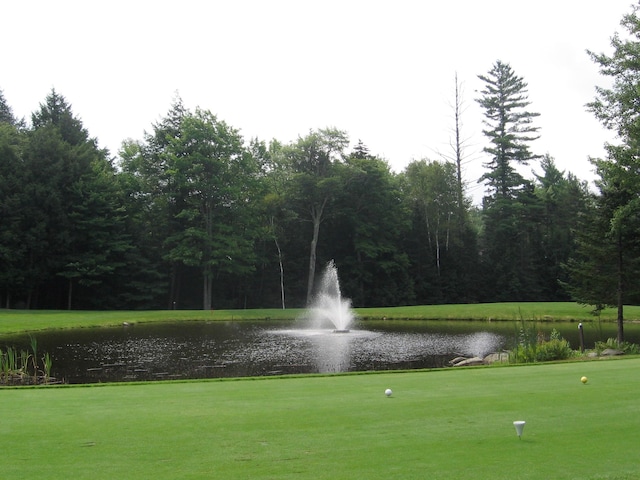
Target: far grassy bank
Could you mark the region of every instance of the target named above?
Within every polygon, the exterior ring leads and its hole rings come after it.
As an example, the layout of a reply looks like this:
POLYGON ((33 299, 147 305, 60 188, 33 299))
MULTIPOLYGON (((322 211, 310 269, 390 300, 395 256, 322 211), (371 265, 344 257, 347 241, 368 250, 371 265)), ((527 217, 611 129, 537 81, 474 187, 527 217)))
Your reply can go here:
MULTIPOLYGON (((134 323, 192 321, 198 320, 215 321, 269 320, 293 320, 304 315, 304 309, 285 309, 215 310, 208 311, 196 310, 120 311, 68 311, 12 310, 0 309, 0 334, 56 329, 81 328, 120 325, 125 322, 134 323)), ((355 311, 361 319, 402 319, 447 320, 511 321, 515 320, 591 322, 596 320, 588 308, 572 302, 514 302, 508 303, 437 305, 367 308, 356 308, 355 311)), ((640 306, 626 306, 625 317, 627 321, 640 321, 640 306)), ((602 312, 601 319, 605 321, 616 321, 616 309, 607 309, 602 312)))

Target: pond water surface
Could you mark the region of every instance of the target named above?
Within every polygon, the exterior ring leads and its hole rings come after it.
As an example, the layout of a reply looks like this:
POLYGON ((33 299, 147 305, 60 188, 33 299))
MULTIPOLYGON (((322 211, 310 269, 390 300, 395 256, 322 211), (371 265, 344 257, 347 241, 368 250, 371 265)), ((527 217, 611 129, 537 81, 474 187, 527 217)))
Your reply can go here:
MULTIPOLYGON (((333 333, 330 328, 309 329, 290 322, 265 321, 219 322, 192 321, 175 324, 141 324, 111 328, 92 328, 34 333, 40 353, 48 352, 53 358, 52 376, 66 383, 85 383, 173 379, 260 376, 288 374, 431 368, 447 366, 449 361, 456 356, 480 356, 510 348, 514 345, 521 322, 399 321, 356 321, 349 333, 333 333)), ((579 348, 577 323, 541 323, 533 327, 547 334, 555 327, 574 347, 579 348)), ((584 328, 587 348, 592 348, 596 340, 615 337, 615 324, 597 325, 588 323, 584 328)), ((0 338, 0 346, 29 347, 29 337, 23 336, 0 338)), ((629 325, 625 331, 628 342, 640 343, 640 325, 629 325)))

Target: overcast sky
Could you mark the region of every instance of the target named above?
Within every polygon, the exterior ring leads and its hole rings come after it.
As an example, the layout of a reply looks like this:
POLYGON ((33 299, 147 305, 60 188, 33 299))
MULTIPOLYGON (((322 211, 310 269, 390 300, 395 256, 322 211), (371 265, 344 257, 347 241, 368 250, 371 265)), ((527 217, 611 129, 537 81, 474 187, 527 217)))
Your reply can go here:
MULTIPOLYGON (((53 87, 64 96, 98 143, 115 154, 125 138, 139 139, 167 112, 177 91, 188 108, 206 108, 250 138, 290 142, 314 129, 332 126, 347 131, 354 145, 359 139, 399 173, 412 159, 438 159, 450 153, 455 73, 463 87, 463 137, 467 139, 465 177, 472 188, 483 171, 482 113, 475 101, 483 86, 477 75, 487 73, 497 59, 507 63, 528 83, 530 109, 542 114, 536 121, 542 137, 531 145, 533 152, 553 155, 559 168, 588 181, 594 178, 588 156, 603 156, 603 143, 612 138, 583 106, 594 98, 595 86, 607 84, 585 50, 611 53, 610 38, 620 27, 621 16, 631 11, 632 0, 539 0, 535 2, 508 0, 337 0, 331 0, 89 1, 11 0, 3 3, 0 39, 2 47, 0 87, 16 116, 29 118, 53 87)), ((531 170, 541 171, 533 164, 523 173, 531 179, 531 170)), ((476 198, 482 193, 477 187, 469 190, 476 198)))

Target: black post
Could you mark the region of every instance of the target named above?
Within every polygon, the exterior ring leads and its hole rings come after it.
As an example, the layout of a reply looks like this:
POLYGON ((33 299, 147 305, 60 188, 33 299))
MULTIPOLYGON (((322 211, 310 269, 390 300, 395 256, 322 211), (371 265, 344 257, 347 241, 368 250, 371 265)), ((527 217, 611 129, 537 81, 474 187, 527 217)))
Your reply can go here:
POLYGON ((583 324, 581 323, 579 323, 578 327, 579 331, 580 347, 581 352, 584 353, 585 348, 584 347, 584 339, 583 324))

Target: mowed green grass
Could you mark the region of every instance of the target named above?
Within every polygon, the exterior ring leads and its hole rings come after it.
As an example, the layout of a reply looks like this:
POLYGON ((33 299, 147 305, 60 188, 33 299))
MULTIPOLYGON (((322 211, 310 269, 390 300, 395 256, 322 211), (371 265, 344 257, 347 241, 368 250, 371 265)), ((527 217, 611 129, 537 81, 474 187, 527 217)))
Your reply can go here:
POLYGON ((640 479, 640 359, 612 359, 569 363, 406 372, 139 384, 94 386, 19 388, 1 390, 5 413, 0 424, 0 451, 5 452, 2 478, 93 479, 405 479, 640 479), (512 421, 526 420, 524 435, 519 441, 512 421), (383 395, 386 388, 394 389, 391 398, 383 395), (590 379, 586 385, 579 381, 584 374, 590 379))
MULTIPOLYGON (((125 322, 135 323, 184 321, 197 320, 220 321, 265 320, 273 319, 284 320, 293 320, 304 315, 304 309, 286 309, 210 310, 112 311, 66 311, 12 310, 0 309, 0 334, 7 334, 48 329, 82 328, 119 325, 125 322)), ((408 306, 404 307, 368 308, 353 309, 361 319, 386 319, 491 320, 581 321, 586 322, 595 321, 595 317, 590 313, 590 308, 571 302, 513 302, 507 303, 408 306)), ((625 320, 640 320, 640 306, 625 306, 625 320)), ((601 319, 605 321, 615 321, 617 310, 609 308, 602 312, 601 319)))

